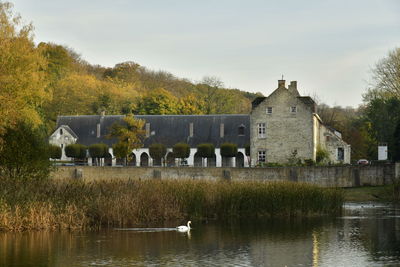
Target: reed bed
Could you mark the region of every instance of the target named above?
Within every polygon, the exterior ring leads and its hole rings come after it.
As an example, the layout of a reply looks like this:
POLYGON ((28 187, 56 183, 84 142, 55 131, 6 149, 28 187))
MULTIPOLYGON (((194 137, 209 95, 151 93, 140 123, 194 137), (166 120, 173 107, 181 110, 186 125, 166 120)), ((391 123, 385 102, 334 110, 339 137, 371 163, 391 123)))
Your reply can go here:
POLYGON ((0 179, 0 230, 15 231, 34 229, 82 229, 107 226, 120 227, 161 224, 167 221, 182 221, 188 219, 196 220, 207 219, 255 218, 264 217, 295 217, 331 214, 337 214, 341 209, 343 201, 343 192, 339 189, 323 188, 308 184, 285 182, 221 182, 186 180, 182 181, 170 180, 104 180, 92 182, 85 182, 78 180, 49 180, 26 183, 19 181, 11 181, 4 179, 0 179))

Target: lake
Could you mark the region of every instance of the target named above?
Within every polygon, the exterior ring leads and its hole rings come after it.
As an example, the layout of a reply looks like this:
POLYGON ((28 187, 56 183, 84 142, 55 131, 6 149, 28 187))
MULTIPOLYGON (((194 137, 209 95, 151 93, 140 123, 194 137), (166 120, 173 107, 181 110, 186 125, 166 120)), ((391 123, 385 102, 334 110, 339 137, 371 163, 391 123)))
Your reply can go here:
MULTIPOLYGON (((400 207, 376 203, 362 204, 347 203, 344 208, 343 215, 335 218, 322 218, 286 220, 238 221, 227 223, 205 222, 193 222, 190 234, 177 232, 167 228, 141 229, 110 229, 98 231, 68 232, 69 231, 54 232, 0 233, 0 266, 150 266, 400 266, 400 207)), ((165 225, 162 227, 171 227, 176 225, 165 225)))

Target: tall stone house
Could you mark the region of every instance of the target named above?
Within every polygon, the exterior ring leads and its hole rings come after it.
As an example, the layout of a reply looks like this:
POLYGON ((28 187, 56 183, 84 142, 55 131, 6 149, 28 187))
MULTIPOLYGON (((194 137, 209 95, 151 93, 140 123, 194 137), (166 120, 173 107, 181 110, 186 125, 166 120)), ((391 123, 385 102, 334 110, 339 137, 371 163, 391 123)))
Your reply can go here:
MULTIPOLYGON (((252 103, 252 110, 250 114, 210 115, 138 115, 134 118, 145 120, 146 137, 142 148, 132 151, 131 166, 149 166, 161 164, 150 157, 149 146, 155 143, 163 143, 167 148, 166 162, 168 166, 177 166, 180 160, 173 157, 172 148, 176 143, 187 143, 190 147, 190 155, 187 160, 188 166, 216 166, 245 167, 263 165, 267 163, 287 163, 289 158, 308 159, 316 159, 317 149, 325 149, 329 154, 330 161, 336 163, 350 163, 350 146, 343 141, 339 132, 324 125, 316 112, 316 105, 312 98, 300 95, 297 89, 297 83, 292 81, 287 89, 284 80, 279 80, 277 89, 267 97, 258 97, 252 103), (202 159, 196 154, 198 145, 203 143, 212 143, 216 147, 214 158, 202 159), (223 158, 220 153, 220 145, 224 143, 235 143, 238 147, 238 155, 233 158, 223 158), (250 157, 246 156, 245 149, 250 144, 250 157)), ((102 115, 58 116, 56 129, 49 138, 49 142, 62 147, 62 160, 67 160, 65 153, 65 147, 70 144, 79 143, 87 146, 98 143, 103 143, 109 146, 108 157, 104 159, 102 164, 112 166, 121 164, 121 160, 114 157, 112 146, 118 140, 106 138, 112 124, 122 122, 124 115, 102 115)), ((95 162, 89 156, 87 164, 91 165, 95 162)))
POLYGON ((309 159, 316 160, 317 150, 324 150, 328 152, 329 161, 335 163, 350 163, 350 145, 343 141, 339 132, 323 124, 322 120, 317 113, 316 104, 310 96, 301 96, 297 89, 297 81, 292 81, 286 89, 285 80, 279 80, 277 89, 272 92, 268 97, 258 97, 252 103, 252 110, 250 116, 250 148, 252 165, 257 165, 269 162, 284 163, 291 159, 299 159, 304 160, 309 159))

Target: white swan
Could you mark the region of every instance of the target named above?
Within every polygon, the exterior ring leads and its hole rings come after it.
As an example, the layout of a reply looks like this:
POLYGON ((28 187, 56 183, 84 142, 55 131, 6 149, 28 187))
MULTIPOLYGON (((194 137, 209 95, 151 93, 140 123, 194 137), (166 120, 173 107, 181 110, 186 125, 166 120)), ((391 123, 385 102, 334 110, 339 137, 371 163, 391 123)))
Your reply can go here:
POLYGON ((186 232, 190 231, 191 227, 190 228, 191 221, 188 221, 187 224, 187 226, 180 226, 176 227, 177 231, 182 232, 186 232))

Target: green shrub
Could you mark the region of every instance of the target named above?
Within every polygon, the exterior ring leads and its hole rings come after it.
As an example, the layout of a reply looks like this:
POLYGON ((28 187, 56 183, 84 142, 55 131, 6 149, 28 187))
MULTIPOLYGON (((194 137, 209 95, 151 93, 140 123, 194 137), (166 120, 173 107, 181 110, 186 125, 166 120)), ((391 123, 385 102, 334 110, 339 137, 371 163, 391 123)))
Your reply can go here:
POLYGON ((173 146, 173 153, 176 158, 182 158, 180 159, 188 158, 190 154, 190 146, 188 144, 184 143, 178 143, 173 146))
POLYGON ((307 166, 315 166, 315 161, 312 159, 305 159, 304 161, 304 165, 307 166))
POLYGON ((215 148, 213 144, 209 143, 202 143, 204 144, 199 144, 197 147, 197 152, 198 156, 205 158, 210 158, 214 156, 215 154, 215 148))
POLYGON ((236 157, 236 156, 238 152, 238 148, 236 144, 230 143, 225 143, 220 146, 221 151, 221 155, 224 157, 236 157))
POLYGON ((70 144, 65 147, 65 153, 67 157, 70 157, 76 159, 82 159, 86 158, 87 147, 85 145, 79 144, 70 144))
POLYGON ((13 180, 18 179, 26 180, 27 179, 38 179, 47 178, 50 170, 50 155, 49 146, 47 142, 43 131, 28 124, 24 123, 20 123, 12 128, 6 128, 4 133, 0 138, 3 142, 1 147, 0 158, 0 175, 13 179, 13 180))
POLYGON ((316 157, 316 163, 318 164, 323 163, 329 160, 329 152, 324 148, 319 145, 317 146, 316 157))
POLYGON ((49 150, 50 158, 55 159, 61 159, 62 155, 62 151, 61 147, 60 147, 56 145, 49 145, 49 150))
POLYGON ((245 154, 246 156, 250 156, 250 146, 248 143, 245 147, 245 154))
POLYGON ((108 152, 108 147, 106 144, 102 144, 102 143, 100 144, 94 144, 89 146, 89 153, 92 158, 104 158, 107 156, 108 152))
POLYGON ((126 159, 130 153, 128 145, 126 143, 118 142, 112 146, 113 150, 113 154, 118 158, 124 158, 126 159))
POLYGON ((166 154, 167 150, 166 146, 162 144, 158 143, 154 144, 151 144, 149 147, 149 153, 152 158, 158 160, 164 158, 166 154))

